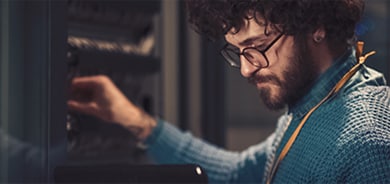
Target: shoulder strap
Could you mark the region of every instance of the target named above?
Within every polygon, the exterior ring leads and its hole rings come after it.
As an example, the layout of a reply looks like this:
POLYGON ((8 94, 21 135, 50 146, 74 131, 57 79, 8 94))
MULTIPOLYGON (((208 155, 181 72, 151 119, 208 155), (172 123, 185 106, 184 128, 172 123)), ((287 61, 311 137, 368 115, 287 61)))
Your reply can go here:
POLYGON ((375 51, 372 51, 362 56, 364 42, 358 42, 356 46, 356 52, 357 64, 350 69, 340 80, 328 94, 325 98, 324 98, 306 114, 297 127, 282 150, 279 156, 272 166, 270 171, 267 177, 266 183, 269 184, 271 183, 280 163, 285 157, 292 146, 293 144, 307 120, 316 109, 332 96, 338 92, 345 84, 358 70, 368 57, 376 53, 375 51))

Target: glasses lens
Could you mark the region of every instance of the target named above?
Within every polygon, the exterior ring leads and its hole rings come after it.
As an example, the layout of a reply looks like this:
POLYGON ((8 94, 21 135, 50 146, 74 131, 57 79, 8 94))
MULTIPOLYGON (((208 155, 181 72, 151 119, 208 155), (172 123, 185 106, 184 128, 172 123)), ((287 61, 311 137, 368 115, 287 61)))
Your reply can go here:
POLYGON ((235 67, 240 68, 241 64, 240 63, 240 58, 238 54, 236 53, 238 52, 236 52, 231 49, 225 48, 227 49, 222 50, 221 53, 229 64, 230 65, 233 67, 235 67))
POLYGON ((243 54, 248 61, 253 65, 259 67, 266 67, 267 65, 267 61, 263 54, 259 52, 259 51, 254 48, 248 48, 244 50, 243 54))

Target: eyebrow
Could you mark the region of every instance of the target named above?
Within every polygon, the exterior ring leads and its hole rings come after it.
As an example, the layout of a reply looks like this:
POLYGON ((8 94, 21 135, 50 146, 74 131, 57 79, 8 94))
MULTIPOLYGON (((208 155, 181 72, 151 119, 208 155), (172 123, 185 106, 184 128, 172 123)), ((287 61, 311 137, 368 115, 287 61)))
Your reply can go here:
POLYGON ((258 36, 254 36, 250 37, 239 43, 237 43, 241 46, 246 46, 251 44, 255 41, 264 39, 266 37, 263 35, 256 35, 258 36))

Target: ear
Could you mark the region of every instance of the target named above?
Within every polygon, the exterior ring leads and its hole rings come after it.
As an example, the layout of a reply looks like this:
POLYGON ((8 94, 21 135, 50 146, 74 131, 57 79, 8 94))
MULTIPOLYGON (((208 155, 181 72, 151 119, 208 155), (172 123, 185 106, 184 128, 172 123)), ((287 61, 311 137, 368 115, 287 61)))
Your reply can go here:
POLYGON ((325 39, 326 35, 326 34, 325 30, 323 26, 320 27, 313 32, 312 37, 314 42, 316 43, 320 43, 325 39))

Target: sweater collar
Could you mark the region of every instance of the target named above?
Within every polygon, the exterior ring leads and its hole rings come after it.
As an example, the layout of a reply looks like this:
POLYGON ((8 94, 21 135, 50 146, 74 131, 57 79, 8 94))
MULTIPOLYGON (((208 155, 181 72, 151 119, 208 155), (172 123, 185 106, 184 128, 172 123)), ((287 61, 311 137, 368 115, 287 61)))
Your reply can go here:
POLYGON ((356 63, 355 50, 353 49, 348 49, 342 56, 338 58, 333 62, 332 66, 327 69, 324 73, 319 76, 312 87, 306 95, 294 105, 289 108, 288 113, 294 115, 294 117, 301 119, 307 112, 324 98, 332 89, 336 84, 356 63))

